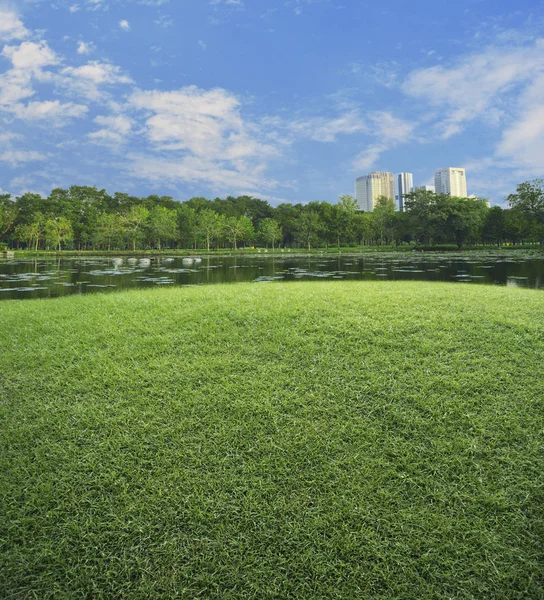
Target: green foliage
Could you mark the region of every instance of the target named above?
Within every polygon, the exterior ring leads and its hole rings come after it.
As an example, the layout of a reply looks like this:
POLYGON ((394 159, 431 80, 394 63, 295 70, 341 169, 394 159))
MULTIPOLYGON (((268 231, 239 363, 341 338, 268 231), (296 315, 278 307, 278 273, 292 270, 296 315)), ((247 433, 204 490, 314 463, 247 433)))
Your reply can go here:
POLYGON ((178 235, 177 222, 177 215, 175 209, 170 209, 160 205, 156 205, 151 211, 149 217, 149 229, 151 238, 156 244, 158 249, 161 250, 161 240, 168 242, 176 239, 178 235))
POLYGON ((210 209, 204 209, 199 212, 197 219, 196 226, 198 233, 206 240, 206 247, 209 252, 210 249, 210 244, 221 237, 225 226, 224 223, 224 216, 218 214, 214 211, 210 209))
POLYGON ((123 219, 123 225, 128 237, 132 241, 133 250, 135 250, 137 244, 142 242, 145 235, 145 231, 149 221, 150 215, 150 211, 143 205, 134 204, 130 208, 127 215, 123 219))
POLYGON ((544 180, 540 179, 535 179, 523 183, 517 186, 517 193, 509 195, 507 199, 511 207, 522 215, 524 220, 525 230, 530 234, 538 236, 541 244, 544 243, 544 180))
POLYGON ((61 251, 63 242, 65 243, 71 241, 73 238, 73 231, 71 223, 66 217, 61 216, 56 218, 49 218, 45 223, 44 228, 46 241, 49 246, 57 247, 59 251, 61 251))
POLYGON ((305 246, 310 250, 312 245, 315 245, 319 239, 319 234, 323 231, 324 227, 318 212, 310 210, 306 210, 299 215, 296 224, 296 238, 305 246))
POLYGON ((259 237, 263 240, 266 245, 271 244, 273 249, 274 249, 277 242, 281 241, 283 234, 281 227, 278 221, 274 219, 269 218, 265 218, 260 221, 258 233, 259 237))
POLYGON ((11 229, 18 215, 18 209, 15 203, 11 199, 10 194, 0 195, 0 236, 8 233, 11 229))
POLYGON ((542 366, 544 359, 544 305, 541 291, 416 282, 296 282, 265 285, 208 286, 0 304, 0 363, 0 490, 0 598, 297 598, 507 599, 534 599, 542 597, 542 366))
POLYGON ((385 197, 378 199, 374 211, 369 213, 359 212, 353 198, 348 195, 341 196, 336 204, 315 201, 304 205, 281 204, 273 208, 266 201, 249 196, 208 199, 201 197, 194 197, 184 202, 177 202, 172 197, 153 195, 143 198, 117 192, 112 196, 94 187, 72 186, 67 190, 55 188, 46 199, 32 193, 23 194, 13 203, 8 195, 0 196, 0 239, 37 249, 53 242, 36 229, 36 223, 63 217, 69 221, 72 229, 71 239, 76 250, 107 249, 132 250, 169 247, 198 248, 217 248, 246 246, 256 241, 274 248, 279 243, 292 248, 351 246, 355 244, 387 246, 413 243, 431 246, 455 243, 459 249, 469 244, 544 242, 544 194, 542 180, 533 180, 520 185, 516 194, 509 195, 510 209, 490 212, 484 200, 477 198, 455 198, 448 195, 418 190, 407 195, 404 213, 395 212, 393 200, 385 197))

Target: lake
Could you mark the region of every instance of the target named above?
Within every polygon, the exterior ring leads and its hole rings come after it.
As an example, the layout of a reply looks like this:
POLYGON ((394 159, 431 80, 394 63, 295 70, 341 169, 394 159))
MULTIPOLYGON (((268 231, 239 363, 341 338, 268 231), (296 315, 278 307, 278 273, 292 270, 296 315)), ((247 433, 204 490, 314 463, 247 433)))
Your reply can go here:
POLYGON ((332 255, 328 254, 253 254, 249 255, 207 256, 195 260, 174 256, 117 258, 107 257, 57 257, 0 259, 0 299, 15 299, 56 297, 65 295, 104 292, 133 288, 244 282, 266 283, 276 280, 380 280, 378 279, 444 281, 467 284, 491 284, 538 288, 544 288, 544 255, 526 251, 506 251, 490 253, 380 253, 332 255))

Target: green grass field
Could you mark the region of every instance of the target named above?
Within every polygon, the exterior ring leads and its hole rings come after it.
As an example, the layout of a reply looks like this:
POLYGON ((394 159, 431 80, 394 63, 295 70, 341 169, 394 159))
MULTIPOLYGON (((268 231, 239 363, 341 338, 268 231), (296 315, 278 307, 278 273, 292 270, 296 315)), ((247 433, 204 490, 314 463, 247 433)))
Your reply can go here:
POLYGON ((543 599, 543 496, 544 296, 541 291, 456 284, 381 282, 309 282, 210 286, 0 303, 0 598, 182 598, 543 599))

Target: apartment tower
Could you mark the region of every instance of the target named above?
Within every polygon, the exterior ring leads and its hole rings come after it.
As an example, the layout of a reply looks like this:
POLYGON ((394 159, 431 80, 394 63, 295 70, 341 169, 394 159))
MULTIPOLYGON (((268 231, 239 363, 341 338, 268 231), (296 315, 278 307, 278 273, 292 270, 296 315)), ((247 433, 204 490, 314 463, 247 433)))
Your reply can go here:
POLYGON ((409 193, 414 190, 413 183, 413 177, 412 173, 399 173, 397 180, 397 208, 400 212, 404 212, 404 195, 409 193))
POLYGON ((463 197, 467 197, 467 189, 465 168, 444 168, 435 171, 435 185, 436 193, 441 194, 448 194, 452 196, 463 197))
POLYGON ((391 172, 372 172, 367 175, 357 178, 355 188, 355 196, 359 210, 370 212, 375 208, 377 198, 381 196, 385 196, 394 200, 395 196, 395 186, 394 177, 391 172))

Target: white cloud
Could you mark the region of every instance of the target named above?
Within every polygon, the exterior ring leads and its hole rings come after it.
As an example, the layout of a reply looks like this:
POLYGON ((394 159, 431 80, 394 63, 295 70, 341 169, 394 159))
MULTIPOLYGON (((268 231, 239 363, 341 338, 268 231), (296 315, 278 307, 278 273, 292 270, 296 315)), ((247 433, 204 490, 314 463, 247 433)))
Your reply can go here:
POLYGON ((43 67, 57 64, 59 61, 54 51, 49 48, 47 42, 43 41, 39 42, 24 42, 18 46, 5 46, 2 51, 2 55, 11 60, 14 68, 20 70, 29 70, 35 73, 40 73, 43 67))
POLYGON ((352 166, 356 170, 364 171, 372 168, 376 163, 382 153, 397 146, 402 143, 406 143, 411 138, 415 126, 414 122, 403 120, 394 116, 390 113, 385 111, 381 111, 369 114, 369 131, 375 140, 368 145, 355 159, 352 166))
POLYGON ((489 46, 480 52, 464 55, 448 66, 439 66, 415 71, 409 75, 403 87, 405 93, 427 104, 422 107, 427 110, 428 132, 445 139, 463 131, 470 121, 479 120, 496 129, 500 137, 494 152, 489 156, 472 160, 473 169, 481 174, 480 179, 493 189, 492 180, 494 174, 503 181, 510 177, 520 178, 541 175, 544 152, 544 112, 542 100, 544 96, 544 39, 527 37, 520 34, 516 36, 497 37, 494 46, 489 46))
POLYGON ((0 8, 0 40, 5 41, 17 40, 26 38, 30 34, 24 26, 22 22, 17 15, 18 14, 4 8, 0 8))
POLYGON ((31 75, 27 72, 23 72, 15 70, 10 70, 0 76, 0 107, 8 108, 13 104, 18 102, 33 95, 34 91, 31 81, 31 75))
POLYGON ((20 104, 13 105, 10 109, 13 114, 18 118, 22 120, 33 121, 46 120, 53 122, 57 125, 64 123, 73 118, 78 118, 84 116, 88 111, 87 106, 70 103, 63 103, 56 100, 54 101, 31 102, 26 105, 20 104))
POLYGON ((132 155, 132 174, 143 178, 207 182, 226 190, 230 184, 237 189, 242 188, 255 190, 264 179, 263 175, 267 160, 278 155, 278 147, 263 141, 258 126, 242 119, 240 99, 223 89, 202 90, 194 85, 170 92, 150 91, 136 91, 128 100, 133 109, 144 112, 145 120, 144 133, 152 147, 154 155, 132 155))
POLYGON ((516 120, 503 132, 502 138, 497 148, 496 155, 500 158, 508 160, 511 165, 520 169, 529 176, 542 175, 543 169, 544 145, 544 75, 539 75, 521 96, 518 102, 518 111, 516 120))
POLYGON ((162 15, 154 21, 155 24, 161 27, 168 28, 166 27, 172 26, 174 22, 172 18, 166 15, 162 15))
POLYGON ((339 135, 350 135, 358 133, 363 133, 367 131, 367 125, 358 110, 349 110, 337 117, 330 118, 318 117, 290 122, 287 126, 293 133, 307 137, 315 141, 324 142, 336 142, 339 135))
POLYGON ((110 116, 99 116, 94 119, 94 122, 103 128, 89 134, 89 138, 97 143, 118 145, 125 141, 126 137, 131 133, 133 122, 130 118, 124 115, 112 115, 110 116))
POLYGON ((73 94, 80 95, 90 100, 96 101, 104 96, 103 88, 109 86, 128 84, 132 83, 132 79, 127 75, 123 73, 119 67, 110 63, 98 61, 90 61, 84 65, 77 67, 66 67, 59 72, 61 76, 58 80, 59 84, 73 94))
POLYGON ((131 28, 129 22, 126 20, 122 20, 119 22, 119 26, 122 30, 126 31, 129 31, 131 28))
POLYGON ((225 5, 236 6, 240 7, 244 5, 244 2, 241 0, 210 0, 210 4, 213 5, 225 5))
POLYGON ((4 162, 8 162, 11 166, 15 167, 28 162, 41 161, 46 159, 46 156, 43 154, 35 151, 15 150, 8 150, 0 153, 0 161, 4 162))
POLYGON ((403 91, 410 96, 426 101, 445 115, 438 128, 444 138, 448 138, 462 130, 465 123, 477 118, 483 118, 496 125, 505 117, 504 103, 510 92, 517 92, 517 86, 528 83, 539 73, 544 71, 544 40, 540 39, 530 46, 512 47, 491 47, 478 54, 466 55, 450 66, 438 66, 414 71, 408 77, 403 86, 403 91))
POLYGON ((207 44, 201 40, 199 40, 198 43, 202 50, 206 50, 207 48, 207 44))
POLYGON ((82 42, 84 41, 78 41, 77 53, 82 55, 86 55, 90 53, 94 50, 94 45, 92 42, 88 43, 82 42))
POLYGON ((49 81, 52 75, 51 71, 43 71, 44 67, 56 65, 59 60, 55 53, 50 49, 46 42, 24 42, 18 46, 4 46, 1 54, 12 62, 12 68, 0 75, 0 107, 9 109, 11 105, 35 94, 32 82, 33 78, 41 82, 49 81))

